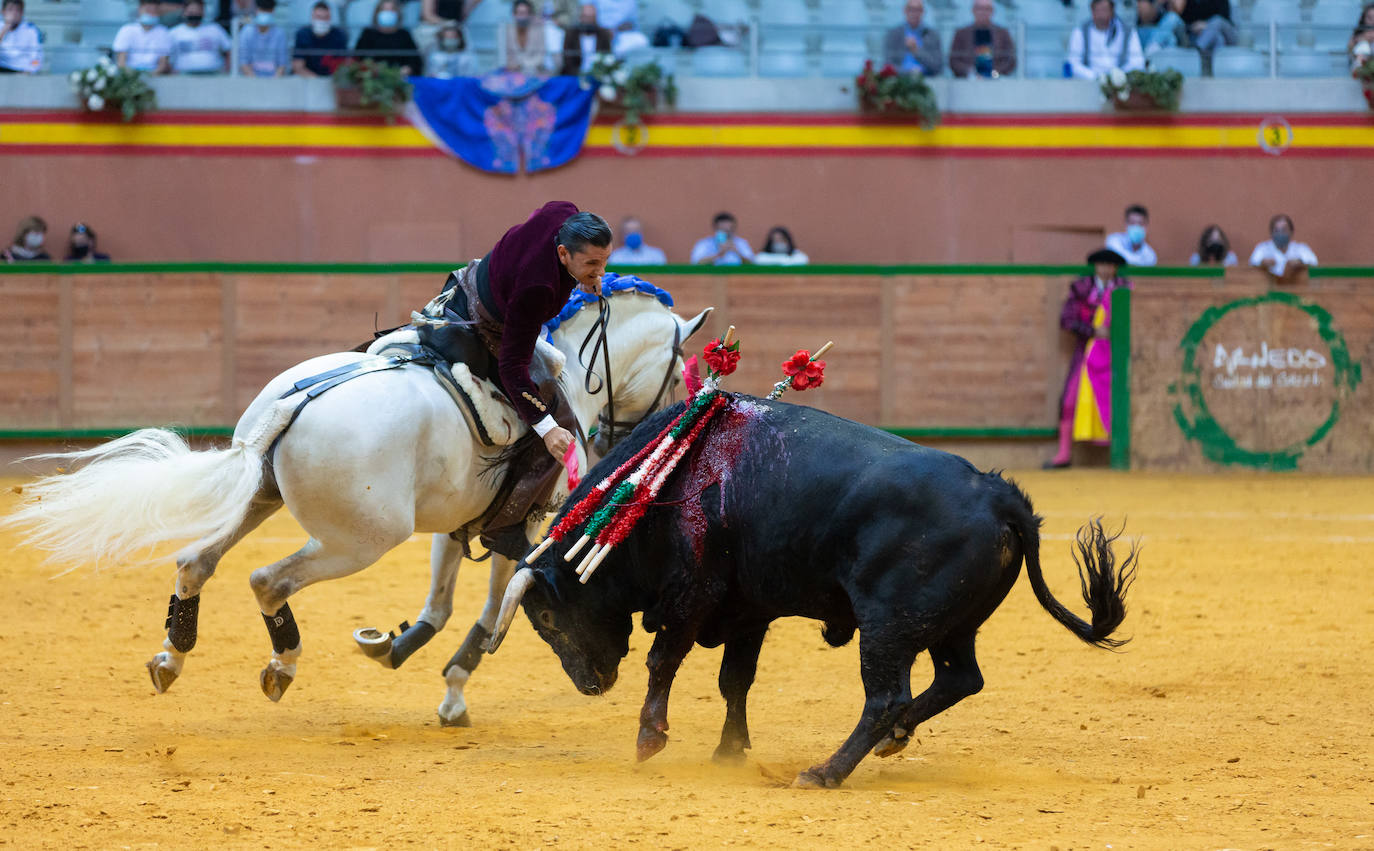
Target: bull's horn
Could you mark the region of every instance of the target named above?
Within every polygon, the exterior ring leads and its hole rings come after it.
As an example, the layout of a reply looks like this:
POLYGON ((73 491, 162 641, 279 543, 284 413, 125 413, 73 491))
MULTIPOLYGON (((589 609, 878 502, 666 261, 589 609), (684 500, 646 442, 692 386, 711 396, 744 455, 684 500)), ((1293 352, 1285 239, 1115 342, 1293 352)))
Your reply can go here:
POLYGON ((524 594, 534 583, 534 572, 527 567, 518 570, 513 576, 507 587, 495 627, 487 642, 487 652, 491 654, 496 652, 503 640, 514 618, 524 594))

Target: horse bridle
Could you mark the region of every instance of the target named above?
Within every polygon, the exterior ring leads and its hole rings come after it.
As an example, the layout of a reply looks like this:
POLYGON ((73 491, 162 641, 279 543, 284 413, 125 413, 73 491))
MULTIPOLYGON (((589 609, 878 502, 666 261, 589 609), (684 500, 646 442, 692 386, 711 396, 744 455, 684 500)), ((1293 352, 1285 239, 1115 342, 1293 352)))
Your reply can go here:
POLYGON ((578 349, 578 360, 584 368, 584 390, 592 395, 599 393, 604 386, 607 391, 608 405, 598 414, 597 443, 604 439, 607 452, 622 438, 627 435, 644 419, 659 409, 664 396, 670 386, 678 363, 683 357, 680 325, 674 321, 673 354, 656 394, 645 412, 637 421, 616 420, 613 384, 610 365, 607 332, 610 316, 610 301, 603 295, 598 297, 598 318, 588 332, 578 349), (596 375, 593 368, 599 351, 602 358, 605 378, 596 375), (590 359, 585 357, 587 346, 592 346, 590 359), (593 378, 598 383, 593 390, 593 378))

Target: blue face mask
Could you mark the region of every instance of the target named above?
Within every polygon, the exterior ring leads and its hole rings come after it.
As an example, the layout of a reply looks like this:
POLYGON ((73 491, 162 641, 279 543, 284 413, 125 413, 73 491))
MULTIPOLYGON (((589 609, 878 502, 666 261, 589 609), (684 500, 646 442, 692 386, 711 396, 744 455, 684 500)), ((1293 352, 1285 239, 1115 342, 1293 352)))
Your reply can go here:
POLYGON ((140 14, 138 18, 138 23, 145 27, 151 27, 156 26, 159 22, 159 16, 155 14, 140 14))
POLYGON ((1143 244, 1146 234, 1146 229, 1143 225, 1135 224, 1127 225, 1126 231, 1127 237, 1131 244, 1137 246, 1143 244))
POLYGON ((643 238, 641 233, 634 233, 626 234, 624 241, 626 246, 632 250, 638 250, 643 244, 643 238))
POLYGON ((1291 239, 1291 235, 1286 233, 1274 233, 1271 238, 1275 246, 1282 251, 1286 249, 1290 243, 1291 239))
POLYGON ((399 18, 399 14, 393 10, 381 10, 377 16, 377 22, 380 27, 387 28, 398 26, 399 18))
POLYGON ((260 27, 266 27, 271 26, 274 22, 274 15, 270 12, 257 12, 254 17, 255 24, 260 27))

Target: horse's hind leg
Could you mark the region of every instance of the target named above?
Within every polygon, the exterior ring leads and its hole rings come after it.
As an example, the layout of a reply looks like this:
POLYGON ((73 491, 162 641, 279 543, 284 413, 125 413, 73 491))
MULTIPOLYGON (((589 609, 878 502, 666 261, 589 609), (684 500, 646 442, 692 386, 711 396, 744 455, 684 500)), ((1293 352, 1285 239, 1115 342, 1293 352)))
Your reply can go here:
POLYGON ((240 526, 228 537, 195 550, 184 551, 178 555, 175 592, 170 599, 166 624, 167 634, 163 644, 164 650, 156 655, 146 664, 154 689, 159 694, 165 692, 180 674, 186 657, 196 643, 198 627, 198 611, 202 586, 210 579, 223 555, 283 505, 281 498, 275 493, 260 493, 250 505, 240 526))
MULTIPOLYGON (((488 597, 481 615, 469 632, 462 645, 445 666, 443 674, 446 682, 446 694, 438 709, 441 726, 469 726, 471 722, 468 716, 463 690, 470 676, 482 659, 486 642, 495 626, 505 590, 515 569, 515 561, 493 552, 488 597)), ((455 542, 452 547, 459 549, 459 545, 455 542)))

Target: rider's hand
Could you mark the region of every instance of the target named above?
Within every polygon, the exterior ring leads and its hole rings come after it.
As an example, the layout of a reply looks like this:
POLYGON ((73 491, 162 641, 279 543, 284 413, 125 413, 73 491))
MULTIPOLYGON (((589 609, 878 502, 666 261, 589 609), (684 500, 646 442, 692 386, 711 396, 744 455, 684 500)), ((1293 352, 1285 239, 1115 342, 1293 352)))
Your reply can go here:
POLYGON ((546 433, 543 438, 546 447, 551 454, 561 462, 567 450, 573 439, 573 435, 568 430, 561 427, 555 427, 546 433))

